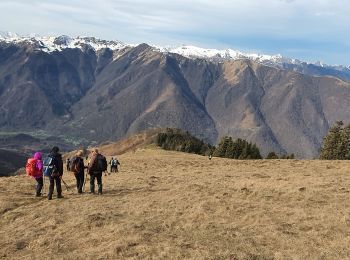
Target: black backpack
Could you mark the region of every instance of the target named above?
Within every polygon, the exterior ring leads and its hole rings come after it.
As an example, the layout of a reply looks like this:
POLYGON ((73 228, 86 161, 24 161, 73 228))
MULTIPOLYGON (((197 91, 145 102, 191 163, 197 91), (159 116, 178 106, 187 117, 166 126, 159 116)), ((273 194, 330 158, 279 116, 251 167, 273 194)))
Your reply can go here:
POLYGON ((106 157, 100 154, 98 154, 96 159, 97 161, 96 165, 96 169, 94 170, 99 171, 101 171, 102 172, 107 170, 107 162, 106 157))

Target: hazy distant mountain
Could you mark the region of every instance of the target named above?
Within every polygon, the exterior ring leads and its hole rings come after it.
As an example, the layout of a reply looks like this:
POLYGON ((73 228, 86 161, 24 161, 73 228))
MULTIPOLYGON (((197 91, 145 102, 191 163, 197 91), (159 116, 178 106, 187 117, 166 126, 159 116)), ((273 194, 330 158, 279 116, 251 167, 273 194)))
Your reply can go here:
POLYGON ((182 128, 207 141, 214 143, 223 135, 245 138, 257 143, 265 154, 270 151, 294 153, 300 157, 308 158, 316 156, 323 137, 332 123, 337 120, 350 121, 350 84, 346 82, 350 77, 349 69, 345 67, 330 67, 294 62, 282 62, 274 58, 264 60, 250 57, 222 57, 183 55, 168 50, 151 47, 145 44, 132 46, 121 43, 82 37, 74 39, 66 36, 24 38, 3 36, 0 40, 0 129, 4 131, 43 129, 48 132, 72 137, 76 140, 83 140, 99 142, 119 138, 148 128, 167 127, 182 128), (310 75, 325 75, 333 77, 315 77, 310 75))

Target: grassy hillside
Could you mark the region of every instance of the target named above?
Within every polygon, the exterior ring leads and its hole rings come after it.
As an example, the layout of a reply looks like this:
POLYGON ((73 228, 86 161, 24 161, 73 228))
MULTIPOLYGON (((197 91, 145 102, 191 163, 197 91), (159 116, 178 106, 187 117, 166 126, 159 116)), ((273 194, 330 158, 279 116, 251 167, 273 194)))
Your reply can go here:
POLYGON ((85 194, 81 195, 76 194, 72 174, 65 173, 64 178, 72 190, 64 193, 65 199, 48 201, 44 198, 34 198, 34 181, 25 176, 18 176, 0 179, 0 258, 21 259, 186 259, 350 259, 349 241, 350 210, 349 189, 349 163, 345 161, 322 161, 274 160, 244 161, 214 158, 210 162, 207 157, 160 150, 140 149, 118 156, 121 166, 120 173, 103 177, 105 194, 101 196, 85 194))

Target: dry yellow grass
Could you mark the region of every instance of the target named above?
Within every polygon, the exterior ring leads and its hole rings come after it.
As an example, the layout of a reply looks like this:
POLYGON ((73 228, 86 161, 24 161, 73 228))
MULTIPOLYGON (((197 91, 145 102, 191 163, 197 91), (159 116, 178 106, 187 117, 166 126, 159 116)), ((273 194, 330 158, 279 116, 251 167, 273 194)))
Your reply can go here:
MULTIPOLYGON (((276 160, 242 161, 214 158, 210 161, 205 157, 180 153, 157 150, 139 150, 119 156, 121 172, 103 178, 105 192, 103 196, 84 194, 79 196, 75 191, 64 192, 65 199, 48 201, 44 198, 34 198, 33 181, 25 176, 20 176, 0 179, 0 258, 17 259, 189 259, 350 259, 350 236, 349 163, 342 161, 320 161, 276 160)), ((63 177, 74 190, 74 180, 68 172, 63 177)))

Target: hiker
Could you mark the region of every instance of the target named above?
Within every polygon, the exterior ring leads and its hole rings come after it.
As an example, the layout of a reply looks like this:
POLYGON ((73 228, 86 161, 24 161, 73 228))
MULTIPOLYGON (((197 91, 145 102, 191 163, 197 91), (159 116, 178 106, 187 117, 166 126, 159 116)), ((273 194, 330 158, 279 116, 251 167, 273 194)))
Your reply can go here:
POLYGON ((36 189, 36 197, 40 197, 43 186, 43 167, 42 156, 40 152, 35 152, 33 158, 29 158, 26 165, 26 171, 27 175, 33 177, 36 181, 37 182, 36 189))
POLYGON ((112 157, 109 163, 110 165, 110 172, 113 172, 113 159, 114 161, 113 157, 112 157))
POLYGON ((52 172, 49 176, 50 183, 48 195, 48 200, 52 200, 52 197, 55 183, 56 183, 57 197, 58 198, 63 198, 62 193, 61 182, 61 178, 63 174, 63 165, 62 156, 59 152, 59 148, 56 146, 54 146, 51 151, 48 157, 51 159, 50 166, 52 166, 52 172))
POLYGON ((107 170, 107 163, 106 159, 103 155, 99 154, 98 149, 94 149, 88 168, 88 172, 90 175, 90 193, 93 194, 95 193, 95 178, 97 179, 98 189, 98 194, 101 195, 102 193, 102 172, 107 170))
POLYGON ((82 151, 78 151, 75 157, 72 159, 71 164, 71 169, 74 173, 76 180, 76 184, 78 193, 81 194, 82 194, 83 191, 82 191, 84 183, 84 170, 85 168, 84 163, 84 159, 82 158, 83 154, 83 152, 82 151))
POLYGON ((70 171, 70 166, 71 162, 69 158, 67 158, 66 163, 66 167, 67 171, 70 171))
POLYGON ((212 155, 210 154, 208 158, 209 158, 210 161, 212 159, 212 155))
POLYGON ((113 167, 113 172, 119 172, 118 169, 118 165, 120 165, 119 160, 118 162, 117 158, 114 158, 112 163, 113 167))

